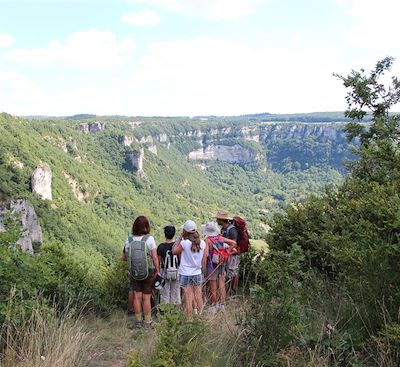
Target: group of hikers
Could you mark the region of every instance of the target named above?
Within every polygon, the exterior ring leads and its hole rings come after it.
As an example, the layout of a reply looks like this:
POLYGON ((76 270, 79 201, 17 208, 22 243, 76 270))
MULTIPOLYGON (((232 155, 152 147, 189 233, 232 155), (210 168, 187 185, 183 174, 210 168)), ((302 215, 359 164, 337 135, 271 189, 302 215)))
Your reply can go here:
POLYGON ((153 289, 158 289, 160 294, 160 304, 181 305, 181 288, 183 292, 183 300, 185 312, 190 319, 193 314, 211 313, 224 312, 227 290, 235 294, 238 289, 240 253, 239 240, 240 234, 248 242, 248 231, 244 229, 243 235, 228 211, 221 209, 212 217, 216 219, 201 226, 202 237, 194 220, 187 220, 181 227, 178 236, 174 225, 168 225, 164 227, 165 241, 157 246, 154 237, 150 235, 151 227, 148 218, 144 216, 138 216, 133 222, 131 234, 127 239, 124 246, 123 257, 129 264, 129 291, 128 300, 129 308, 128 313, 134 315, 133 328, 150 327, 154 325, 151 314, 152 307, 151 300, 153 289), (205 303, 209 306, 204 311, 205 303))

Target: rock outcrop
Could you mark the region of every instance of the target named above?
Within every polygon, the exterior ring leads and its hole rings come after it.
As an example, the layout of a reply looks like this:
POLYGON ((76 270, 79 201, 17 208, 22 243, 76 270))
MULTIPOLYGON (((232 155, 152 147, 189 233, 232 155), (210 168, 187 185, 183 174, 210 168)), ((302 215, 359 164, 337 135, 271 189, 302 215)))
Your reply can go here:
POLYGON ((78 201, 83 202, 87 200, 90 196, 91 195, 87 192, 83 193, 81 189, 79 184, 72 176, 65 172, 63 172, 64 177, 66 178, 74 194, 74 195, 78 201))
POLYGON ((253 151, 249 149, 245 148, 238 144, 229 146, 230 145, 216 145, 212 144, 206 147, 196 150, 189 153, 189 159, 194 160, 216 160, 231 163, 245 164, 249 163, 253 163, 260 160, 260 156, 253 151))
POLYGON ((47 200, 52 200, 52 186, 51 188, 52 180, 52 173, 50 167, 45 163, 41 163, 37 167, 33 173, 31 178, 31 182, 32 192, 38 194, 42 199, 47 200))
POLYGON ((143 169, 144 150, 142 149, 139 151, 134 151, 129 153, 128 155, 133 171, 137 173, 139 177, 145 178, 145 173, 143 169))
POLYGON ((33 243, 43 243, 43 237, 41 227, 38 220, 37 215, 32 205, 27 200, 19 199, 20 200, 12 199, 12 200, 0 202, 0 231, 5 231, 6 229, 3 224, 4 215, 8 212, 20 222, 22 229, 22 236, 17 243, 20 244, 22 249, 30 253, 33 253, 33 243))
POLYGON ((97 121, 98 122, 88 123, 83 123, 79 125, 79 130, 80 130, 85 133, 96 133, 104 130, 105 128, 105 123, 104 123, 97 121))

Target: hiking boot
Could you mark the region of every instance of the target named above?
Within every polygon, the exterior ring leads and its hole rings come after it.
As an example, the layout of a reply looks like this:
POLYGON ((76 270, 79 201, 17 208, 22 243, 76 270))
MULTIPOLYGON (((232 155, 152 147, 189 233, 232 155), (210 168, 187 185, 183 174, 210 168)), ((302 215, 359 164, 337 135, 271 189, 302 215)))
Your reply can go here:
POLYGON ((156 324, 154 320, 149 320, 151 321, 144 321, 143 324, 143 328, 148 329, 152 329, 154 328, 156 324))
POLYGON ((139 320, 134 320, 133 323, 128 326, 128 328, 133 329, 139 329, 143 327, 143 321, 139 320))
POLYGON ((225 308, 224 304, 218 305, 218 308, 217 308, 219 312, 223 312, 224 313, 225 312, 225 308))

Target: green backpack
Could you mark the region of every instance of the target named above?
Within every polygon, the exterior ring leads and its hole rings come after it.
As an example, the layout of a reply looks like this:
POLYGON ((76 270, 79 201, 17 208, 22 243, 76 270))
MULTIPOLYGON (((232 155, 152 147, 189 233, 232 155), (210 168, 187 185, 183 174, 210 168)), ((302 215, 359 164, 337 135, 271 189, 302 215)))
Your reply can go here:
POLYGON ((129 273, 132 278, 136 280, 143 280, 147 278, 151 275, 154 270, 154 268, 151 254, 146 243, 146 242, 150 235, 144 235, 141 240, 135 240, 131 237, 128 238, 129 244, 129 273))

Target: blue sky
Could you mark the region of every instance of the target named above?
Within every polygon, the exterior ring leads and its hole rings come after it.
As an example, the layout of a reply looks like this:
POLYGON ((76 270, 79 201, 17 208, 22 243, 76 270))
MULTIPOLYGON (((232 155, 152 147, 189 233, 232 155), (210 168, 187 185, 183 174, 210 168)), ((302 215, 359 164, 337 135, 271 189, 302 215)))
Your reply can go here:
MULTIPOLYGON (((341 83, 333 77, 333 73, 347 74, 353 69, 372 68, 376 62, 386 56, 399 57, 400 43, 397 38, 400 2, 394 0, 111 0, 0 0, 0 110, 16 115, 68 115, 80 113, 135 115, 233 115, 264 112, 277 113, 290 113, 345 110, 345 90, 341 83)), ((393 65, 393 72, 400 77, 399 60, 393 65)))

